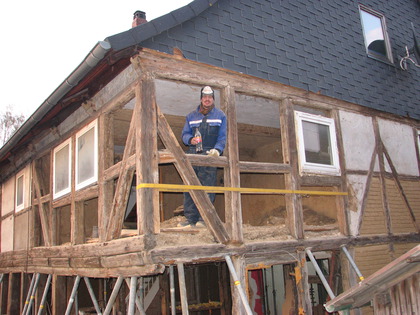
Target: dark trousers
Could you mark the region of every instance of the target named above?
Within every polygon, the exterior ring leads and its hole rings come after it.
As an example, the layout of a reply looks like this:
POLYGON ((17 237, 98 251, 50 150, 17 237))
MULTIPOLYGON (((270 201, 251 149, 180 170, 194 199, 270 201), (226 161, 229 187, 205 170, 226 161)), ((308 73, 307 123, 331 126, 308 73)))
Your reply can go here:
MULTIPOLYGON (((217 174, 217 168, 213 167, 199 166, 192 166, 200 182, 204 186, 216 186, 217 174)), ((202 221, 203 220, 194 202, 189 193, 184 193, 184 214, 187 220, 190 224, 194 224, 198 221, 202 221)), ((215 193, 208 193, 209 197, 212 203, 214 202, 215 198, 215 193)))

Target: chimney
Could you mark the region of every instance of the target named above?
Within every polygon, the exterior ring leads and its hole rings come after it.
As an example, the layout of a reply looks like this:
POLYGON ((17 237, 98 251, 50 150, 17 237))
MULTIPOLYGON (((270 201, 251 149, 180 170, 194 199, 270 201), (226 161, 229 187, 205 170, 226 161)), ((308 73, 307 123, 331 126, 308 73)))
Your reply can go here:
POLYGON ((147 22, 146 17, 146 13, 142 11, 137 10, 134 14, 133 16, 133 20, 132 25, 133 28, 139 25, 143 24, 147 22))

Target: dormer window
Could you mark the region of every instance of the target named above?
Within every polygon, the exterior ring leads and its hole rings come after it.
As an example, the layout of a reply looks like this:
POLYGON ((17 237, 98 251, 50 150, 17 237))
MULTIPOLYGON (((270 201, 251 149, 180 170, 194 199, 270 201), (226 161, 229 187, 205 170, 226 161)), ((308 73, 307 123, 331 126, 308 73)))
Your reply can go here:
POLYGON ((383 15, 368 8, 364 6, 360 5, 359 7, 361 16, 361 20, 363 31, 366 49, 368 56, 380 60, 387 62, 392 62, 392 56, 390 47, 390 43, 388 37, 386 29, 385 18, 383 15))

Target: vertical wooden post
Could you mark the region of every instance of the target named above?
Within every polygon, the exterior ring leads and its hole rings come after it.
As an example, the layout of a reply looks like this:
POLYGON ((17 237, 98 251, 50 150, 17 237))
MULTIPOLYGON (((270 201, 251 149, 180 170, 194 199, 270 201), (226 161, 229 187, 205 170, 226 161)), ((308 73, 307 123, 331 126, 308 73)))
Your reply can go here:
POLYGON ((20 287, 21 279, 20 274, 12 273, 10 273, 9 276, 8 290, 7 307, 7 314, 20 314, 21 310, 20 305, 21 307, 20 298, 20 291, 21 293, 20 287))
POLYGON ((51 215, 49 224, 50 228, 50 246, 57 245, 57 241, 58 237, 57 232, 57 215, 56 210, 52 207, 53 195, 54 189, 53 191, 54 179, 54 154, 52 149, 50 157, 50 182, 49 180, 50 186, 50 199, 48 203, 49 211, 51 215))
MULTIPOLYGON (((221 103, 221 108, 225 111, 227 119, 227 145, 225 151, 228 158, 228 166, 224 171, 225 185, 229 187, 240 187, 239 153, 238 142, 238 135, 236 115, 235 93, 233 88, 227 87, 222 90, 221 103)), ((225 192, 225 217, 227 229, 230 234, 232 243, 243 243, 242 219, 241 196, 239 192, 225 192)))
MULTIPOLYGON (((133 115, 133 118, 136 123, 135 137, 136 145, 136 176, 137 184, 144 183, 159 183, 158 172, 157 137, 157 122, 155 92, 155 86, 152 77, 146 73, 142 75, 141 80, 136 88, 136 104, 133 115)), ((159 233, 160 229, 159 202, 159 191, 151 188, 141 188, 136 190, 137 204, 137 223, 138 233, 147 235, 159 233)))
MULTIPOLYGON (((242 285, 244 291, 247 292, 248 284, 246 281, 247 278, 246 275, 245 258, 237 256, 233 256, 231 259, 239 281, 242 285)), ((246 310, 241 299, 240 294, 235 285, 231 275, 231 284, 232 306, 232 313, 240 315, 243 314, 247 314, 246 310)))
POLYGON ((100 241, 104 241, 107 229, 108 218, 111 212, 113 197, 113 180, 105 181, 104 176, 104 171, 113 165, 114 159, 114 117, 112 113, 100 115, 98 119, 98 142, 99 146, 98 151, 98 231, 100 241))
POLYGON ((65 314, 65 312, 67 304, 67 290, 66 277, 59 276, 55 275, 53 275, 52 288, 51 296, 52 304, 52 314, 54 315, 58 315, 65 314))
POLYGON ((310 297, 308 275, 308 271, 306 259, 306 255, 304 251, 298 251, 297 254, 298 259, 297 264, 295 268, 295 274, 296 284, 298 292, 298 306, 299 310, 303 310, 304 314, 308 315, 312 314, 312 307, 310 297))
MULTIPOLYGON (((296 136, 293 107, 290 99, 284 99, 280 107, 280 122, 282 137, 282 147, 284 164, 290 164, 291 168, 290 173, 285 173, 285 189, 290 190, 300 190, 299 178, 298 159, 296 136)), ((303 239, 304 237, 302 204, 299 196, 295 194, 287 194, 285 197, 286 203, 287 219, 286 221, 292 236, 299 239, 303 239)))

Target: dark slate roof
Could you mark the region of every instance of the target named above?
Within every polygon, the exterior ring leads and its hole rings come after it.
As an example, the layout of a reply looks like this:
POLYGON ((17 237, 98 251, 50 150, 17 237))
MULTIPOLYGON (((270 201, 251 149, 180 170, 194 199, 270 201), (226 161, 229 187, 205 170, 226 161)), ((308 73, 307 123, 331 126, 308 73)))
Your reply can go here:
POLYGON ((363 1, 364 5, 385 15, 395 64, 385 63, 368 57, 365 50, 359 11, 358 2, 351 0, 328 0, 318 1, 296 0, 221 0, 217 1, 197 0, 184 7, 150 22, 120 34, 107 38, 114 50, 122 49, 134 44, 169 53, 175 46, 182 50, 186 58, 256 76, 340 99, 394 114, 420 119, 420 69, 410 65, 408 71, 400 70, 398 57, 404 55, 406 45, 413 47, 413 40, 410 23, 413 22, 416 30, 420 34, 420 6, 417 0, 395 0, 391 1, 373 0, 363 1))

